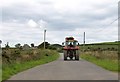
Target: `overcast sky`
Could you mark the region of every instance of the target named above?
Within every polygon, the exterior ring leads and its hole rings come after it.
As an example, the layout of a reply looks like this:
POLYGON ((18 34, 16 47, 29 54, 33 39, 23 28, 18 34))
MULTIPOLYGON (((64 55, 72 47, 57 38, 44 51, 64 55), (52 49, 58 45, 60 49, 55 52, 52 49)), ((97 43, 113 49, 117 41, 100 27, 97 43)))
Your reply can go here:
POLYGON ((64 38, 68 36, 72 36, 80 42, 80 44, 83 43, 83 32, 86 32, 86 43, 106 42, 109 41, 117 41, 118 39, 118 23, 116 20, 114 23, 110 24, 112 22, 116 19, 118 18, 118 1, 120 0, 1 0, 0 9, 2 9, 1 11, 0 18, 2 18, 0 25, 0 38, 2 41, 2 46, 4 46, 8 41, 10 46, 13 46, 18 43, 21 43, 22 45, 27 43, 28 44, 35 43, 33 44, 37 45, 43 42, 43 30, 46 29, 47 31, 46 41, 50 42, 51 44, 56 43, 61 44, 64 40, 64 38))

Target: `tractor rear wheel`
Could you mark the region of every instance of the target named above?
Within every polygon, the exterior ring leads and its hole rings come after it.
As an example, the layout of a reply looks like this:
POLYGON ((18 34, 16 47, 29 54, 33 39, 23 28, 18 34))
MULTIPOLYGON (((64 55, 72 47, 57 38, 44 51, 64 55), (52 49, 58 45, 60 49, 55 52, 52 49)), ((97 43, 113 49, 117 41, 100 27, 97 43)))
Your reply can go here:
POLYGON ((79 60, 79 51, 77 50, 76 49, 75 60, 79 60))
POLYGON ((67 51, 64 50, 64 60, 67 60, 67 51))

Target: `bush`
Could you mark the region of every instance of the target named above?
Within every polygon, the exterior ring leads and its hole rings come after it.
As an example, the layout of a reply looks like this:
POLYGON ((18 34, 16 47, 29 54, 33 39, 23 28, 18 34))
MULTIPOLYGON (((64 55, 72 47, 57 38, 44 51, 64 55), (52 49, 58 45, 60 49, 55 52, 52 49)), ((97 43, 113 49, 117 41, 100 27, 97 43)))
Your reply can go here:
MULTIPOLYGON (((59 56, 57 52, 52 50, 46 50, 48 49, 44 50, 36 49, 35 50, 33 49, 29 50, 25 51, 27 50, 20 51, 20 54, 19 51, 13 49, 12 51, 12 55, 11 53, 8 54, 13 56, 11 56, 10 60, 13 60, 13 58, 16 52, 16 56, 18 56, 19 53, 20 57, 16 57, 15 56, 14 62, 12 61, 12 63, 5 62, 7 63, 5 64, 3 64, 3 73, 2 77, 4 77, 1 79, 5 80, 9 78, 11 76, 21 71, 28 69, 32 67, 34 67, 38 65, 47 63, 57 59, 59 56), (21 58, 21 60, 17 60, 20 58, 21 58)), ((9 52, 5 50, 2 55, 7 53, 9 52)), ((7 62, 7 58, 6 58, 2 56, 2 57, 6 59, 7 62)), ((9 53, 10 51, 11 51, 10 49, 9 53)), ((3 61, 5 61, 4 59, 3 61)))

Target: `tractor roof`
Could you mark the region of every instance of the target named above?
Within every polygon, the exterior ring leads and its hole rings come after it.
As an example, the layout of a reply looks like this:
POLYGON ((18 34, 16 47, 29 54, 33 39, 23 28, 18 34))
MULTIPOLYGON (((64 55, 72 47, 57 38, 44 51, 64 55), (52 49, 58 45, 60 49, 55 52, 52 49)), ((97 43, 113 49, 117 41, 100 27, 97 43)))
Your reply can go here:
POLYGON ((66 40, 74 40, 74 38, 72 37, 66 37, 66 40))

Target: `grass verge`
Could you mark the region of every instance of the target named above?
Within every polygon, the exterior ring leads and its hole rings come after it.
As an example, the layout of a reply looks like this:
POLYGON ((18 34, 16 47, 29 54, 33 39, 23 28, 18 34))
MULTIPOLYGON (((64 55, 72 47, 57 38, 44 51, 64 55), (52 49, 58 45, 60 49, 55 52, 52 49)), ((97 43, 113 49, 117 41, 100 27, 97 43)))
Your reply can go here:
POLYGON ((25 62, 20 63, 16 63, 8 65, 4 65, 2 69, 2 80, 6 80, 10 78, 12 76, 20 72, 28 69, 36 66, 39 65, 54 61, 55 60, 59 58, 59 54, 57 52, 53 52, 55 53, 51 52, 54 53, 49 56, 44 55, 40 60, 32 60, 25 62))
POLYGON ((106 69, 112 71, 116 72, 120 72, 120 70, 118 68, 118 60, 114 60, 104 59, 99 59, 93 56, 89 55, 81 55, 81 58, 91 62, 106 69))

